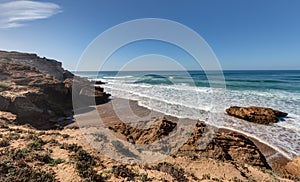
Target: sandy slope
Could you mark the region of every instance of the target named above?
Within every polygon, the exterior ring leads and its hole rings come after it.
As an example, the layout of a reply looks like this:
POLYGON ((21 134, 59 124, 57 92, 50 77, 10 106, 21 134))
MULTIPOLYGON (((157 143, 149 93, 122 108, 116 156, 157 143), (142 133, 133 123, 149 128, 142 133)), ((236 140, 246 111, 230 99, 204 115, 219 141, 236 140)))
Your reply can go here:
MULTIPOLYGON (((9 121, 2 118, 0 128, 1 135, 0 142, 1 160, 0 169, 0 177, 1 181, 9 179, 24 181, 28 178, 28 173, 36 175, 30 179, 36 178, 43 179, 42 181, 97 181, 295 181, 300 179, 291 176, 279 174, 262 166, 254 166, 243 161, 247 155, 241 158, 237 157, 234 152, 234 146, 238 152, 240 151, 247 153, 250 145, 251 151, 256 151, 255 145, 251 142, 246 145, 239 145, 239 143, 248 142, 246 138, 240 141, 240 135, 233 135, 226 133, 220 135, 218 139, 214 140, 216 150, 214 149, 199 151, 188 150, 184 152, 169 156, 161 161, 140 164, 136 163, 122 164, 122 163, 106 157, 104 153, 92 147, 86 139, 85 132, 95 128, 95 122, 99 124, 99 120, 94 120, 88 114, 80 116, 86 119, 87 123, 80 128, 76 127, 76 123, 63 130, 55 130, 43 131, 34 129, 27 126, 17 126, 9 123, 9 121), (234 158, 230 159, 223 158, 219 159, 212 155, 215 151, 222 152, 216 154, 225 154, 223 149, 216 147, 225 144, 219 142, 225 138, 228 138, 233 142, 228 153, 234 158), (24 165, 28 165, 29 172, 24 170, 24 165)), ((107 122, 105 127, 113 126, 121 122, 111 113, 110 104, 99 106, 98 110, 105 116, 107 122)), ((115 134, 119 134, 120 138, 127 142, 127 138, 116 130, 115 134)), ((146 110, 139 108, 135 112, 147 114, 146 110)), ((151 133, 153 131, 158 133, 163 130, 155 130, 156 124, 154 128, 146 131, 151 133)), ((198 135, 192 134, 196 140, 198 135)), ((138 107, 133 103, 132 108, 138 107)), ((186 144, 193 144, 192 140, 186 144)))

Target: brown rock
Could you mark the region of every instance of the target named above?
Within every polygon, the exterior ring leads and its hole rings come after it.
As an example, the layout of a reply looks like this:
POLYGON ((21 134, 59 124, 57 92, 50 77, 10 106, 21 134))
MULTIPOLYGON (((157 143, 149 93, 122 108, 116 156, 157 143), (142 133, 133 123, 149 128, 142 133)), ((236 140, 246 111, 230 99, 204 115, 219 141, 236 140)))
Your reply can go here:
POLYGON ((300 177, 300 156, 299 156, 295 158, 290 162, 286 164, 288 165, 285 166, 286 171, 290 174, 295 176, 300 177))
POLYGON ((190 156, 194 158, 201 157, 208 157, 224 161, 231 161, 242 162, 250 164, 254 166, 264 167, 270 169, 270 167, 267 162, 265 158, 258 148, 251 140, 240 134, 232 131, 228 132, 215 130, 214 134, 205 137, 206 134, 211 132, 209 131, 215 129, 211 125, 209 130, 204 122, 198 121, 194 130, 194 131, 189 139, 178 151, 177 155, 190 156), (205 146, 199 147, 201 143, 205 143, 205 146))
POLYGON ((17 52, 11 51, 13 52, 1 51, 0 52, 0 63, 21 64, 21 65, 33 68, 44 74, 48 74, 61 81, 62 81, 67 78, 72 78, 74 75, 68 71, 63 69, 62 67, 62 63, 55 60, 40 57, 35 54, 23 53, 17 52))
POLYGON ((31 54, 0 51, 0 82, 10 86, 10 89, 0 92, 0 110, 11 112, 17 116, 17 122, 21 124, 27 123, 38 129, 49 129, 64 125, 65 121, 60 118, 69 117, 72 113, 73 108, 72 101, 72 90, 74 91, 73 95, 76 99, 79 95, 83 97, 90 97, 98 103, 105 102, 110 95, 105 93, 99 88, 95 90, 90 81, 75 76, 61 67, 61 63, 56 61, 38 57, 36 54, 31 54), (77 83, 75 88, 73 86, 73 79, 77 83), (83 90, 87 85, 90 89, 83 90))
POLYGON ((144 129, 136 127, 133 127, 129 124, 124 123, 122 122, 114 125, 110 127, 109 128, 115 132, 119 133, 126 136, 127 140, 131 143, 142 144, 149 144, 159 140, 160 139, 172 132, 173 130, 177 125, 176 123, 169 120, 165 117, 160 117, 162 118, 157 118, 155 119, 157 124, 155 126, 148 128, 144 129))
POLYGON ((258 106, 242 107, 233 106, 227 109, 226 110, 227 114, 238 118, 243 119, 247 121, 256 123, 261 124, 265 124, 274 123, 278 122, 278 117, 284 117, 288 115, 289 114, 280 111, 271 109, 272 108, 256 107, 258 106))

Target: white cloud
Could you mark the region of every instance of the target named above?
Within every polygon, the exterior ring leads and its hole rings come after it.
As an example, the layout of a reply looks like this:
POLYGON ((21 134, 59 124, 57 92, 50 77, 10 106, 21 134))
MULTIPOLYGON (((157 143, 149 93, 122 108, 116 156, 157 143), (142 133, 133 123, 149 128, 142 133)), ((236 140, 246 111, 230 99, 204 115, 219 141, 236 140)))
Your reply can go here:
POLYGON ((61 7, 58 5, 53 3, 45 2, 40 2, 24 0, 20 0, 18 1, 13 1, 2 3, 0 5, 0 29, 7 28, 19 27, 25 25, 26 21, 31 21, 39 19, 44 19, 48 18, 57 13, 61 12, 61 7))

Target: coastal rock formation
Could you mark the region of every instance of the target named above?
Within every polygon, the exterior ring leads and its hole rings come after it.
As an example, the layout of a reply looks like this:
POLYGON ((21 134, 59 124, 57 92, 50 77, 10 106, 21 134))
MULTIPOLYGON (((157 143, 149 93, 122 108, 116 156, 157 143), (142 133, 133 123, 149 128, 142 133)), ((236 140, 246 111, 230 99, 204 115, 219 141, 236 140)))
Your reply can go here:
MULTIPOLYGON (((216 130, 216 128, 212 128, 211 126, 207 126, 204 122, 198 121, 193 132, 190 136, 187 142, 181 147, 175 155, 178 156, 188 156, 196 159, 200 157, 207 157, 223 161, 230 161, 243 162, 255 166, 263 167, 269 169, 271 169, 267 162, 265 158, 256 145, 250 140, 244 136, 235 132, 229 131, 216 131, 211 135, 205 136, 210 133, 210 129, 216 130), (199 147, 201 143, 204 143, 203 147, 199 147)), ((145 129, 141 129, 137 127, 133 127, 128 124, 122 122, 113 125, 108 128, 112 130, 117 134, 121 134, 125 140, 131 143, 138 144, 150 144, 163 138, 167 136, 174 130, 177 125, 176 121, 171 118, 165 116, 157 118, 156 124, 152 127, 145 129)))
POLYGON ((126 136, 127 141, 131 143, 142 144, 149 144, 154 142, 166 136, 171 132, 173 131, 177 124, 176 123, 169 120, 165 117, 161 117, 163 118, 157 118, 157 123, 154 127, 150 127, 146 129, 142 129, 137 127, 133 127, 130 125, 122 122, 114 125, 108 128, 110 129, 117 133, 119 133, 126 136))
POLYGON ((190 156, 194 158, 203 157, 208 157, 224 161, 231 161, 242 162, 256 166, 262 167, 270 169, 270 167, 267 162, 265 158, 254 143, 250 140, 244 136, 238 133, 231 131, 222 130, 216 131, 216 129, 211 127, 209 128, 204 122, 198 121, 194 130, 189 139, 178 151, 177 155, 190 156), (200 147, 200 144, 204 144, 202 143, 206 144, 200 147), (215 132, 211 132, 212 129, 215 132), (207 138, 207 133, 209 134, 207 138))
POLYGON ((296 158, 295 158, 285 166, 285 170, 290 174, 295 176, 300 177, 300 156, 296 158))
POLYGON ((247 107, 241 107, 233 106, 227 109, 226 110, 227 114, 238 118, 243 119, 247 121, 256 123, 260 124, 264 124, 275 123, 279 121, 278 118, 280 117, 284 117, 288 115, 288 113, 283 112, 269 108, 253 106, 247 107))
POLYGON ((61 81, 65 80, 67 78, 72 78, 74 75, 68 71, 63 69, 62 67, 62 63, 59 62, 55 60, 45 58, 41 58, 37 56, 37 54, 22 53, 16 52, 12 52, 0 51, 0 64, 3 63, 18 64, 34 68, 40 72, 45 74, 49 74, 53 76, 55 78, 61 81))
POLYGON ((21 124, 28 123, 34 127, 40 129, 47 129, 60 127, 71 122, 70 118, 73 109, 72 102, 72 90, 73 80, 76 80, 78 92, 73 93, 75 97, 92 97, 98 101, 98 103, 103 102, 109 97, 109 95, 99 91, 99 89, 95 89, 87 79, 77 77, 62 68, 60 63, 54 60, 49 60, 45 58, 41 58, 34 54, 30 54, 13 52, 8 52, 0 51, 0 83, 6 87, 7 89, 0 91, 0 110, 10 112, 17 116, 17 122, 21 124), (92 95, 88 95, 81 90, 86 88, 87 85, 92 95))

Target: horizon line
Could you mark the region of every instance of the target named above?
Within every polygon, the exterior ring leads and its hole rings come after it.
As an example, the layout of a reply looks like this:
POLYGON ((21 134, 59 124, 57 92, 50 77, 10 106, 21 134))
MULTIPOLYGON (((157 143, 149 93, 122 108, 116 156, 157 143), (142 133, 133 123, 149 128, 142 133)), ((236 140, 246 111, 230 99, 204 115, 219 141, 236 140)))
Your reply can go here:
POLYGON ((152 71, 161 72, 165 72, 170 71, 168 72, 175 71, 179 72, 188 71, 220 71, 300 71, 300 69, 226 69, 222 70, 122 70, 124 71, 116 70, 84 70, 70 70, 68 71, 75 72, 139 72, 152 71))

